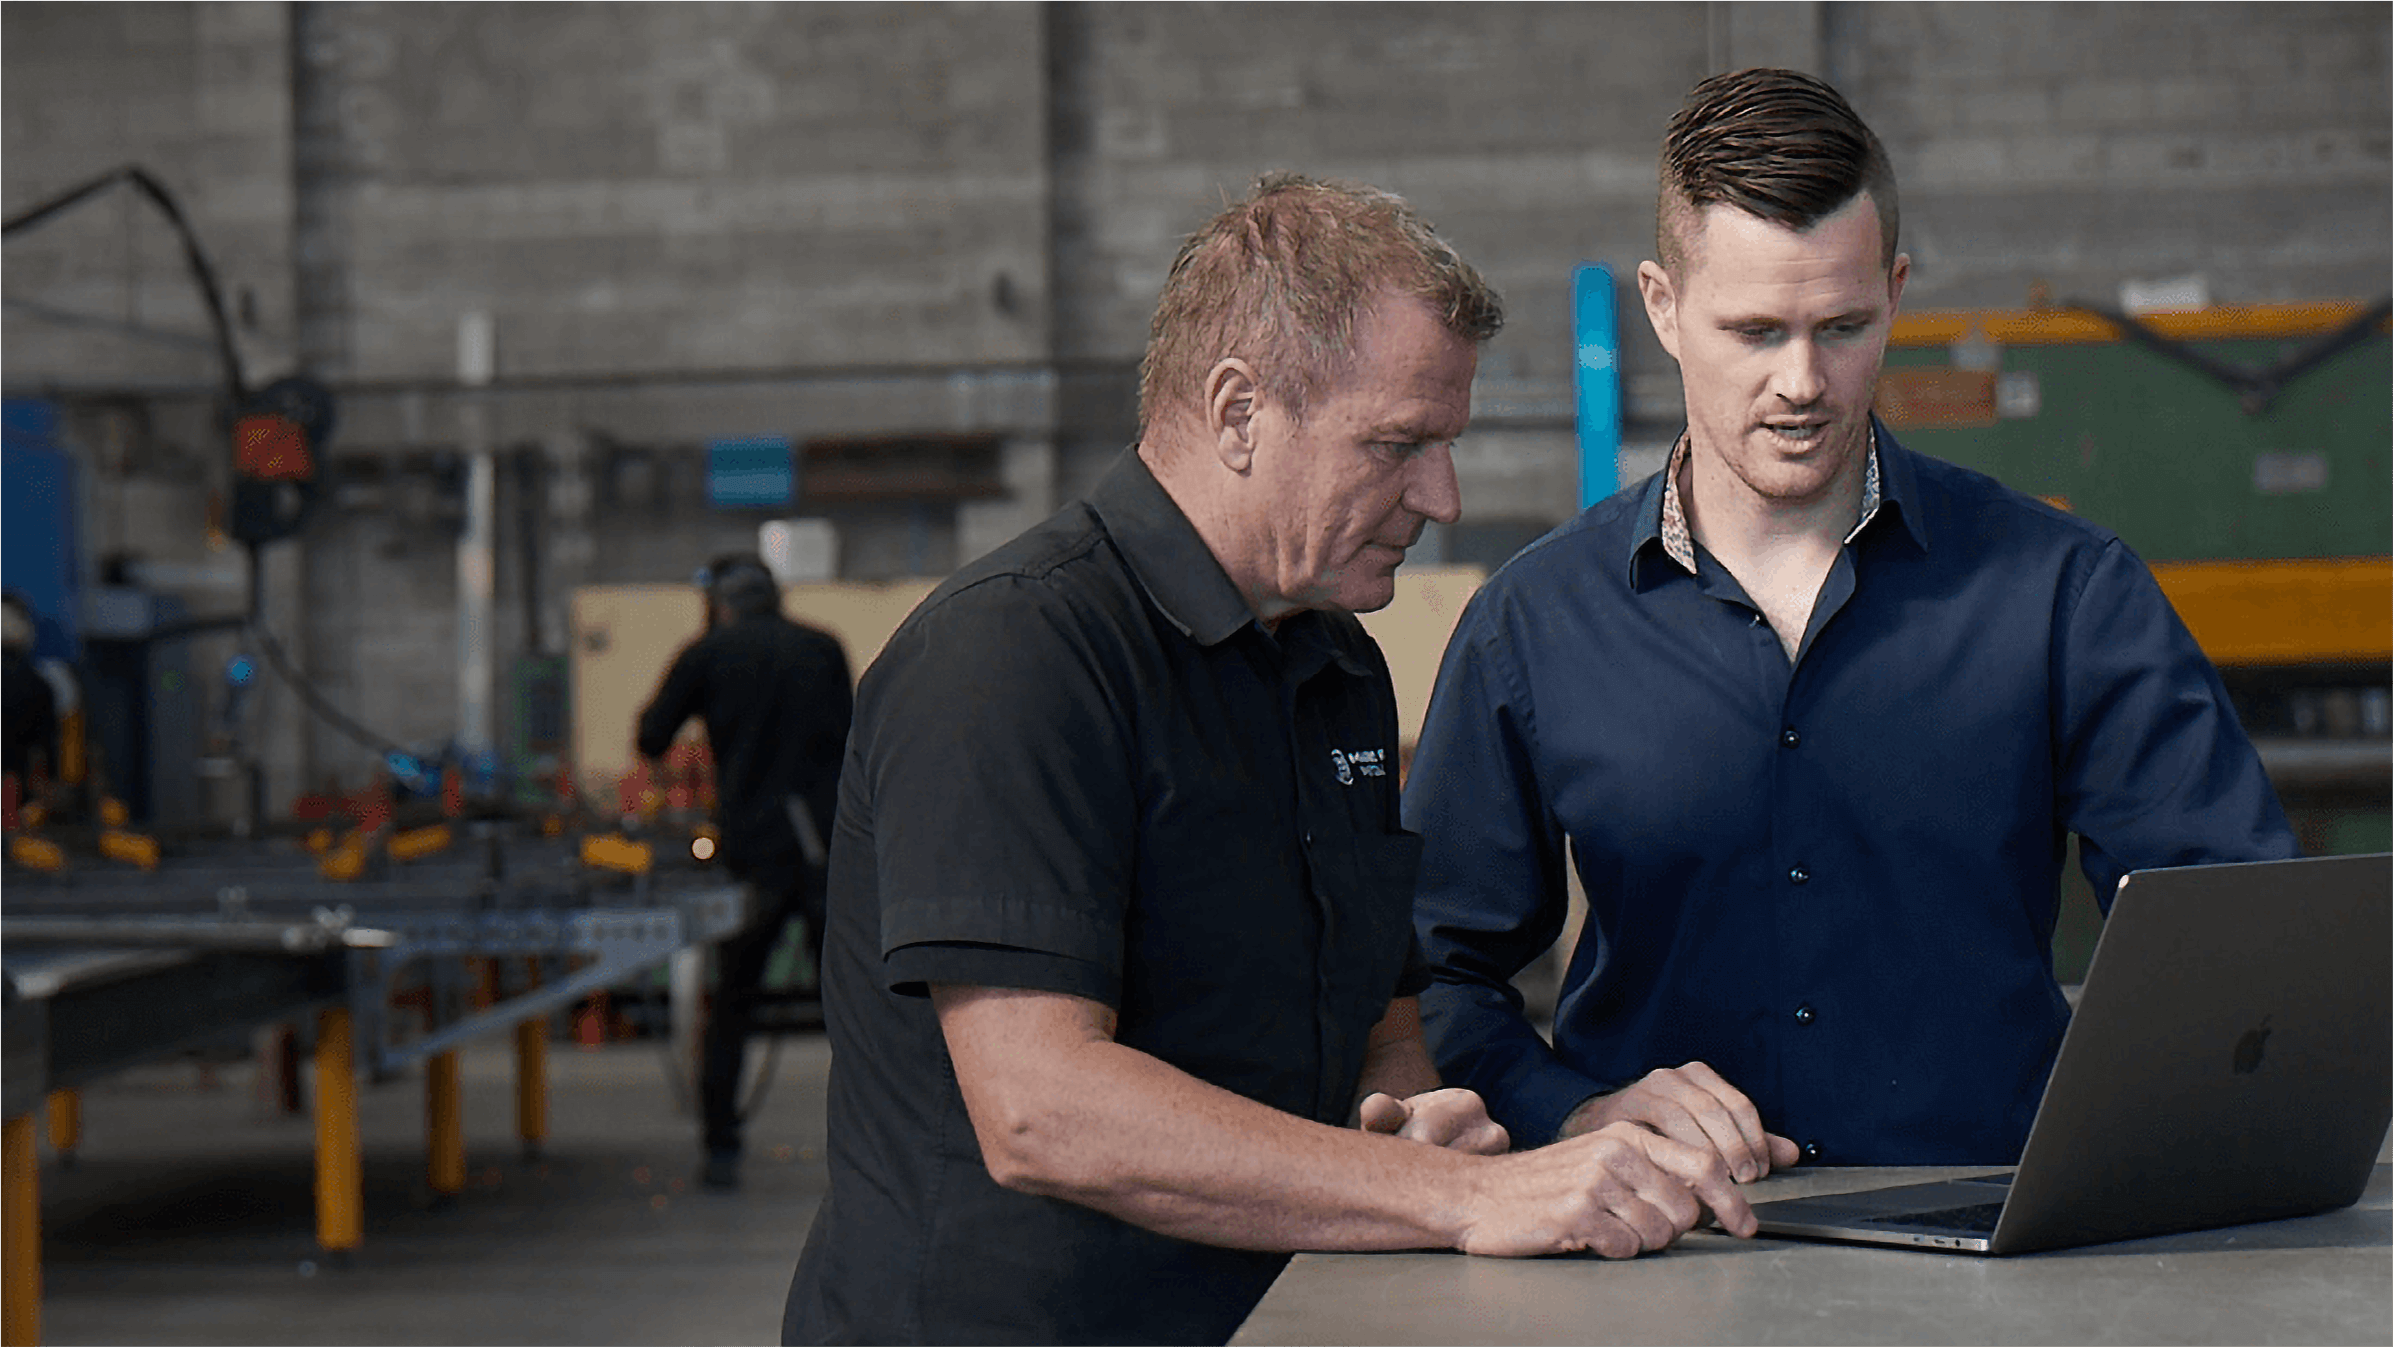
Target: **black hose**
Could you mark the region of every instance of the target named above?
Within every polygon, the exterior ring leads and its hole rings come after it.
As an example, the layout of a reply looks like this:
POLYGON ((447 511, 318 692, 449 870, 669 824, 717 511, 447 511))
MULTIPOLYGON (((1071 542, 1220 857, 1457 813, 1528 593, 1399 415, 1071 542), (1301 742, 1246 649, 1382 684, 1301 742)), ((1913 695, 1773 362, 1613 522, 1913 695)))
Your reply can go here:
POLYGON ((131 185, 165 214, 180 243, 188 265, 206 303, 232 406, 237 409, 249 399, 245 376, 216 274, 182 208, 169 190, 156 177, 137 165, 125 165, 0 221, 0 238, 34 228, 121 182, 131 185))

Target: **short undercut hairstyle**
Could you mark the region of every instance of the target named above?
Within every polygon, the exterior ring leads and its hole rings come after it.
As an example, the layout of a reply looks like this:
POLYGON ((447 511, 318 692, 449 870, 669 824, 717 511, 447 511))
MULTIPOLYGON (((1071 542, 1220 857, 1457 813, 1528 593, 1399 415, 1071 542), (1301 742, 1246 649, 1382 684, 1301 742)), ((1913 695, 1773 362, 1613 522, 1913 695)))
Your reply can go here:
POLYGON ((1473 268, 1399 197, 1371 187, 1272 173, 1188 238, 1175 259, 1155 311, 1140 373, 1141 433, 1170 416, 1201 408, 1205 378, 1221 359, 1240 356, 1255 366, 1259 391, 1301 422, 1308 404, 1346 368, 1359 318, 1380 295, 1393 294, 1421 299, 1455 337, 1482 344, 1502 329, 1502 301, 1473 268))
POLYGON ((1813 76, 1787 69, 1755 68, 1713 76, 1696 85, 1669 125, 1662 147, 1656 245, 1660 262, 1674 275, 1680 274, 1703 210, 1722 203, 1752 215, 1804 232, 1866 192, 1877 207, 1885 266, 1891 270, 1898 252, 1899 206, 1895 176, 1881 142, 1836 89, 1813 76))

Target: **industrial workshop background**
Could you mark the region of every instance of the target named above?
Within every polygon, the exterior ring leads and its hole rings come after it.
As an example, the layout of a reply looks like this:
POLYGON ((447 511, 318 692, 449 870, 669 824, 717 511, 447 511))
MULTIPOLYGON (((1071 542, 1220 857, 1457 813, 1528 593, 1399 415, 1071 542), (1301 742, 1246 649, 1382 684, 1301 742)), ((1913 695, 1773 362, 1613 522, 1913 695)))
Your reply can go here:
MULTIPOLYGON (((1488 274, 1512 316, 1480 361, 1470 432, 1455 449, 1465 516, 1425 537, 1373 631, 1389 654, 1408 735, 1460 602, 1480 579, 1589 498, 1653 472, 1682 421, 1681 390, 1629 284, 1652 247, 1656 144, 1685 90, 1713 71, 1782 64, 1828 77, 1883 136, 1898 173, 1910 277, 1879 403, 1904 438, 2118 530, 2144 557, 2222 672, 2309 851, 2393 851, 2393 341, 2393 5, 2355 4, 732 4, 32 3, 0 2, 0 382, 6 394, 5 581, 35 609, 38 655, 74 665, 84 696, 60 776, 86 787, 80 819, 9 808, 8 1344, 39 1340, 34 1111, 49 1119, 65 1340, 141 1340, 153 1323, 192 1338, 314 1340, 726 1340, 766 1334, 819 1184, 820 1044, 789 1076, 756 1209, 678 1201, 688 1124, 563 1092, 550 1174, 544 1044, 560 1029, 590 1050, 559 1069, 655 1103, 655 1071, 607 1064, 606 997, 672 959, 676 1034, 701 990, 691 949, 737 925, 711 857, 694 743, 652 781, 631 754, 632 716, 701 614, 691 572, 706 557, 762 548, 786 581, 789 610, 840 633, 855 670, 936 580, 1082 493, 1135 435, 1136 370, 1152 306, 1180 237, 1266 169, 1357 179, 1403 193, 1488 274), (314 1054, 315 1182, 256 1117, 216 1134, 246 1227, 127 1159, 128 1118, 175 1142, 182 1122, 133 1093, 109 1098, 123 1183, 68 1170, 82 1086, 223 1029, 257 1052, 278 1120, 299 1117, 301 1056, 314 1054), (205 908, 164 913, 216 941, 279 930, 280 951, 214 948, 163 983, 20 979, 39 919, 79 919, 117 889, 205 908), (699 1295, 645 1243, 611 1245, 573 1295, 518 1294, 511 1210, 598 1244, 632 1227, 563 1204, 605 1189, 684 1240, 746 1289, 699 1295), (482 1223, 503 1233, 412 1286, 400 1254, 293 1318, 278 1259, 394 1247, 482 1223), (501 1169, 461 1100, 460 1045, 510 1028, 521 1166, 501 1169), (362 1168, 355 1092, 422 1069, 428 1178, 390 1160, 413 1121, 368 1107, 362 1168), (194 1274, 203 1311, 154 1294, 125 1248, 194 1274), (390 1213, 465 1192, 470 1131, 480 1203, 410 1227, 390 1213), (316 1244, 275 1224, 315 1201, 316 1244)), ((2082 968, 2096 917, 2078 892, 2055 950, 2066 981, 2082 968)), ((238 1116, 194 1088, 175 1107, 238 1116)))
MULTIPOLYGON (((2393 275, 2387 7, 2373 4, 2043 5, 508 5, 8 3, 3 11, 7 212, 132 165, 172 192, 211 259, 251 385, 301 372, 332 390, 338 414, 302 530, 263 548, 265 623, 326 700, 395 742, 437 756, 479 715, 506 772, 552 769, 570 737, 563 710, 577 590, 685 581, 696 558, 753 543, 765 518, 822 520, 824 580, 937 577, 1074 496, 1131 437, 1143 323, 1178 235, 1267 167, 1352 177, 1402 191, 1487 271, 1514 314, 1481 366, 1472 431, 1458 452, 1466 515, 1415 558, 1492 567, 1578 500, 1571 300, 1574 266, 1601 262, 1621 284, 1622 479, 1645 472, 1680 417, 1676 380, 1625 284, 1650 248, 1655 137, 1682 90, 1708 70, 1759 62, 1814 69, 1842 87, 1885 137, 1902 179, 1909 311, 2305 305, 2258 356, 2294 351, 2382 297, 2393 275), (459 706, 459 560, 476 448, 490 453, 489 708, 459 706), (786 442, 793 480, 779 509, 710 502, 710 454, 786 442)), ((220 353, 175 230, 149 199, 122 189, 7 238, 5 344, 11 446, 51 445, 74 464, 68 636, 138 637, 148 624, 242 607, 247 557, 226 532, 232 474, 220 353)), ((2383 340, 2350 355, 2377 395, 2338 431, 2360 447, 2273 442, 2264 419, 2135 456, 2097 496, 2176 516, 2239 511, 2261 494, 2355 522, 2331 535, 2332 555, 2387 553, 2383 340), (2171 469, 2202 455, 2242 457, 2220 473, 2171 469)), ((236 819, 249 771, 268 810, 372 776, 378 754, 267 677, 246 691, 229 738, 224 670, 238 639, 195 638, 165 674, 190 704, 180 749, 215 775, 148 793, 153 823, 236 819)), ((2075 441, 2072 408, 2003 431, 2075 441)), ((2382 697, 2334 723, 2383 733, 2382 697)))

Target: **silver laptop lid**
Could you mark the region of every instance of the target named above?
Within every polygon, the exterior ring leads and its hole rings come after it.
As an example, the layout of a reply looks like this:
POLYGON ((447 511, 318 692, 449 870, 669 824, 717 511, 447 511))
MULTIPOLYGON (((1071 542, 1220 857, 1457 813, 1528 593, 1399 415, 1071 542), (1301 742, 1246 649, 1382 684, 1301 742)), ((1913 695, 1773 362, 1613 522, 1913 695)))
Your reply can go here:
POLYGON ((2051 1076, 1993 1244, 1997 1252, 2019 1252, 2296 1215, 2351 1204, 2364 1188, 2393 1112, 2393 857, 2378 855, 2145 870, 2123 879, 2101 935, 2083 995, 2051 1076))

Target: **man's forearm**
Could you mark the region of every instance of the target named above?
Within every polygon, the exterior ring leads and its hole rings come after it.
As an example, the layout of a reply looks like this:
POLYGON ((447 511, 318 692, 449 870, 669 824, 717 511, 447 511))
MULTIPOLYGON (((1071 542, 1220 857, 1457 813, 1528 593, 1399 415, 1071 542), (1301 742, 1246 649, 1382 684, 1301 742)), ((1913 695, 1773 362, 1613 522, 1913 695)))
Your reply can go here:
POLYGON ((1200 1081, 1138 1050, 1100 1040, 1074 1050, 1067 1068, 1077 1085, 1059 1088, 1043 1107, 1008 1113, 1001 1145, 991 1146, 984 1127, 984 1155, 999 1183, 1083 1204, 1159 1233, 1214 1245, 1276 1251, 1307 1249, 1377 1250, 1452 1246, 1480 1157, 1301 1119, 1200 1081))
POLYGON ((1316 1124, 1212 1085, 1112 1039, 1112 1012, 1096 1003, 1046 994, 933 986, 933 998, 988 1170, 1006 1187, 1077 1202, 1158 1232, 1216 1245, 1266 1250, 1444 1247, 1460 1239, 1479 1170, 1491 1161, 1415 1141, 1316 1124))

